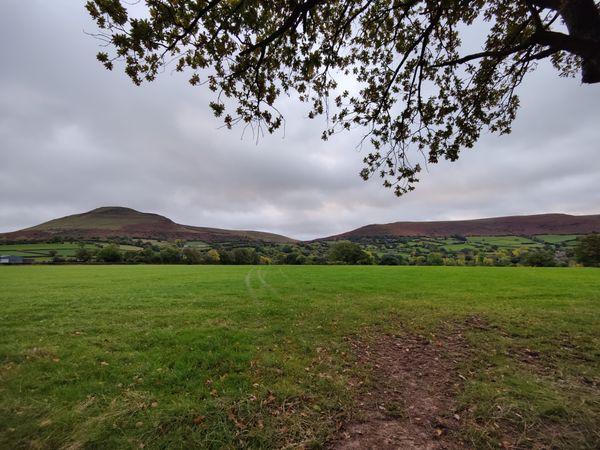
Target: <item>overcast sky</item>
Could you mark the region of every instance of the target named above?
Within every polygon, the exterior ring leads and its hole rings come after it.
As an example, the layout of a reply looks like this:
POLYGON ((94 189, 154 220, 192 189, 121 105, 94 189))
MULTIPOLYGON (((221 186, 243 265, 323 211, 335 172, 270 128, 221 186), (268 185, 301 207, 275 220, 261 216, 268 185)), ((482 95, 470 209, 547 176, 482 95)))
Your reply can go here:
POLYGON ((531 74, 521 89, 522 106, 510 136, 484 136, 473 150, 463 152, 459 162, 430 165, 414 192, 398 199, 376 179, 366 183, 358 177, 363 155, 356 148, 358 135, 339 135, 325 144, 319 138, 324 122, 305 118, 307 111, 290 102, 281 105, 287 120, 286 132, 264 137, 257 144, 250 133, 242 137, 242 129, 224 130, 208 110, 208 91, 188 85, 184 77, 169 71, 152 84, 135 87, 121 71, 108 72, 94 59, 100 43, 83 33, 96 31, 84 8, 84 0, 0 0, 0 232, 16 230, 64 215, 83 212, 101 206, 116 205, 162 214, 179 223, 200 226, 271 231, 302 239, 333 235, 370 223, 384 223, 405 220, 444 220, 554 212, 577 214, 600 214, 600 85, 581 85, 578 79, 561 79, 546 65, 531 74))

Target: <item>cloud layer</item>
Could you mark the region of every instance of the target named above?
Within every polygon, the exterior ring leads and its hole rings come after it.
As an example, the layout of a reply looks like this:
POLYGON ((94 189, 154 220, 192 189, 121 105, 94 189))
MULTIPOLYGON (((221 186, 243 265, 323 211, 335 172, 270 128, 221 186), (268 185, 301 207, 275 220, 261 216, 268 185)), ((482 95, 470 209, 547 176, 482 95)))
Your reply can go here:
POLYGON ((0 231, 10 231, 61 216, 107 205, 119 205, 165 215, 179 223, 227 228, 267 230, 303 239, 335 234, 366 224, 410 220, 460 219, 545 212, 600 213, 600 127, 600 86, 581 86, 578 80, 558 78, 552 69, 542 64, 521 88, 522 108, 510 136, 484 136, 474 150, 465 151, 458 162, 429 166, 415 192, 397 199, 376 180, 364 183, 358 176, 363 155, 356 149, 359 134, 339 135, 327 143, 318 139, 324 122, 304 118, 305 110, 290 101, 281 105, 287 120, 285 132, 255 140, 250 132, 224 130, 207 109, 209 95, 203 88, 191 88, 181 76, 167 72, 153 84, 135 87, 120 72, 106 72, 95 60, 98 42, 82 32, 95 30, 81 3, 66 0, 44 1, 4 0, 0 6, 0 53, 4 60, 0 80, 0 231))

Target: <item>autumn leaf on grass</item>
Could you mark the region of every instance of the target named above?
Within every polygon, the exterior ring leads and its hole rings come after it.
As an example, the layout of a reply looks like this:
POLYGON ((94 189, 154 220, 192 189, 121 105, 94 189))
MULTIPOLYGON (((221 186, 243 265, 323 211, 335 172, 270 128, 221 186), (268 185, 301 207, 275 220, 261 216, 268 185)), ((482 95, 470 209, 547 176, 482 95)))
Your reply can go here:
POLYGON ((273 393, 269 392, 267 398, 261 402, 261 405, 269 405, 273 403, 276 399, 276 398, 273 393))
POLYGON ((206 417, 207 416, 202 415, 198 415, 193 419, 193 423, 197 425, 199 425, 203 423, 205 421, 206 417))
POLYGON ((230 411, 228 415, 229 420, 232 422, 233 422, 236 427, 237 428, 241 430, 247 428, 246 424, 236 418, 235 414, 231 411, 230 411))

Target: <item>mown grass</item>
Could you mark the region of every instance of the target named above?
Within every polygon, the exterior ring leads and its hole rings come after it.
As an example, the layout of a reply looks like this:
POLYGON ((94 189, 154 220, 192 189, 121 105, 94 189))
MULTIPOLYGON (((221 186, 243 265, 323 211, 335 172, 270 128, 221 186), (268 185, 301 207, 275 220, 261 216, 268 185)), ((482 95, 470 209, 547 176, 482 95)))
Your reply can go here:
POLYGON ((600 444, 600 271, 588 269, 413 267, 259 266, 49 266, 41 267, 3 267, 0 271, 0 448, 289 448, 325 446, 339 421, 353 413, 361 392, 355 385, 366 376, 368 369, 355 365, 347 340, 351 337, 381 333, 419 333, 432 336, 441 324, 468 323, 475 316, 477 326, 467 327, 472 357, 463 364, 464 390, 459 399, 465 437, 477 448, 496 448, 503 443, 518 448, 598 448, 600 444))

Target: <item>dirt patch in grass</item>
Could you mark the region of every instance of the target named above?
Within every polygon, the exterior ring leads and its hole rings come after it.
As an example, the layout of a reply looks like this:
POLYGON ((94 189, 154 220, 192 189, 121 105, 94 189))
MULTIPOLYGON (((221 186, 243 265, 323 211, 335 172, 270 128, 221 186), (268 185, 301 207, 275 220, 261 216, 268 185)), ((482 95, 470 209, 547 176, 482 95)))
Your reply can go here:
POLYGON ((462 332, 465 326, 449 325, 434 336, 411 335, 399 336, 380 335, 367 341, 361 340, 352 343, 357 359, 357 363, 370 369, 373 378, 359 400, 359 410, 356 418, 342 425, 339 434, 329 448, 337 450, 364 449, 370 448, 385 449, 401 449, 449 450, 469 448, 467 444, 461 440, 459 431, 463 419, 456 407, 454 399, 461 388, 464 377, 459 371, 461 364, 468 356, 469 348, 462 332))

